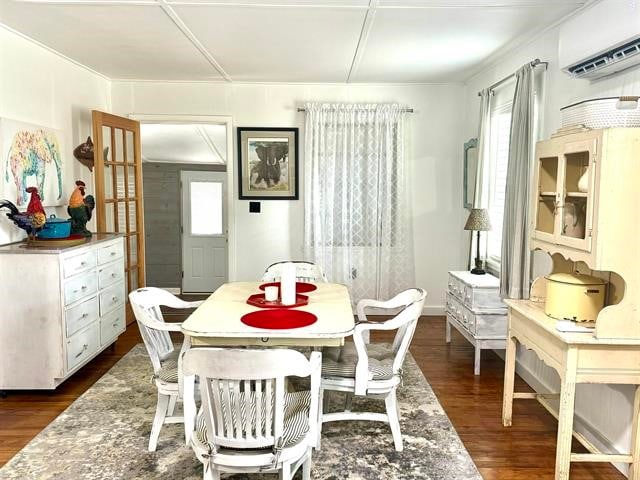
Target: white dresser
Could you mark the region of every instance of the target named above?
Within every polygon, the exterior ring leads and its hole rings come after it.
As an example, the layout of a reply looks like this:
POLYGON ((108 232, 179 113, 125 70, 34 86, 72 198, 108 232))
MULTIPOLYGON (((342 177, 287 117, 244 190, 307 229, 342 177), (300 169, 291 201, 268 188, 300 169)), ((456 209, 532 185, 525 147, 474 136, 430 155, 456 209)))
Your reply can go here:
POLYGON ((499 293, 499 279, 490 274, 476 275, 466 271, 450 271, 449 276, 446 303, 446 342, 450 344, 451 334, 451 326, 455 327, 475 348, 474 374, 480 375, 480 365, 481 349, 505 349, 507 330, 507 308, 500 298, 499 293))
POLYGON ((126 329, 123 237, 115 234, 95 234, 84 245, 66 248, 27 248, 23 242, 0 246, 0 390, 21 389, 53 389, 117 339, 126 329))

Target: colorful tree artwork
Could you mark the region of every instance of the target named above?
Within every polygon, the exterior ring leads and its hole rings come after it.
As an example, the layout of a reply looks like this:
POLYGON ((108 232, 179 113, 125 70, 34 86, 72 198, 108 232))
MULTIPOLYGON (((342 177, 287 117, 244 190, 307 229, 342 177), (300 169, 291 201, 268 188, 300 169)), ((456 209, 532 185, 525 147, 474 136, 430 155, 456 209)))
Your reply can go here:
POLYGON ((60 132, 55 130, 14 121, 3 119, 0 122, 0 135, 2 139, 2 174, 4 185, 3 197, 15 202, 19 206, 26 205, 28 198, 27 188, 31 186, 38 187, 43 205, 48 206, 62 205, 64 201, 63 196, 63 165, 61 153, 60 132))

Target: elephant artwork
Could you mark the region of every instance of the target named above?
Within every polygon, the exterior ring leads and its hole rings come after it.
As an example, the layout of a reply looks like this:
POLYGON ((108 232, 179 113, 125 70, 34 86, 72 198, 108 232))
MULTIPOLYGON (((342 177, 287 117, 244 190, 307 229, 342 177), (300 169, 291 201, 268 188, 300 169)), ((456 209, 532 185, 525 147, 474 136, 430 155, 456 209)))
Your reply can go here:
POLYGON ((288 175, 286 165, 288 157, 288 142, 275 139, 267 141, 256 141, 250 144, 253 148, 258 158, 251 169, 251 185, 252 189, 275 189, 280 186, 287 188, 288 175))
POLYGON ((239 186, 239 199, 288 200, 297 200, 299 179, 298 170, 298 128, 280 127, 237 127, 238 142, 239 186))
POLYGON ((25 205, 28 199, 27 187, 34 186, 39 189, 43 205, 59 205, 62 201, 62 176, 63 172, 59 134, 53 130, 28 125, 3 119, 0 128, 2 135, 2 150, 4 157, 5 169, 4 173, 5 189, 4 195, 8 197, 13 196, 18 206, 25 205))

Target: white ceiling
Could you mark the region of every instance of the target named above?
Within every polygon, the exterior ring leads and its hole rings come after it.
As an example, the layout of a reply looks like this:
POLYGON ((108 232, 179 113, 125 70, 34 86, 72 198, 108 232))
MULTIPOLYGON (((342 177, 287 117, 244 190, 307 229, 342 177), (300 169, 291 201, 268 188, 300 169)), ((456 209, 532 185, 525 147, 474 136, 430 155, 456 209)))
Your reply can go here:
POLYGON ((141 134, 142 156, 144 161, 153 162, 226 164, 226 125, 197 124, 141 123, 141 134))
POLYGON ((0 0, 0 22, 80 63, 113 79, 178 80, 209 80, 251 82, 417 82, 419 83, 464 81, 487 61, 583 6, 588 0, 114 0, 0 0))

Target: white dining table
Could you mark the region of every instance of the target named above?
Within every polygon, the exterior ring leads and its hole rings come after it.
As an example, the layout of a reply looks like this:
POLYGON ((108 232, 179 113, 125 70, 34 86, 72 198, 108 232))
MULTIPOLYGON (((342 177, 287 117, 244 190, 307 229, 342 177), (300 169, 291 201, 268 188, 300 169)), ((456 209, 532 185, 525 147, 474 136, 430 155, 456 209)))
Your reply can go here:
POLYGON ((190 339, 191 345, 232 346, 288 346, 309 347, 340 346, 344 344, 345 337, 351 335, 355 324, 351 301, 348 289, 344 285, 320 282, 315 284, 318 289, 303 294, 309 297, 308 304, 294 309, 312 313, 317 317, 317 322, 304 327, 288 329, 268 329, 256 328, 245 324, 241 321, 242 315, 262 309, 247 303, 248 296, 262 292, 258 287, 264 282, 231 282, 223 285, 219 288, 182 323, 182 332, 190 339))

